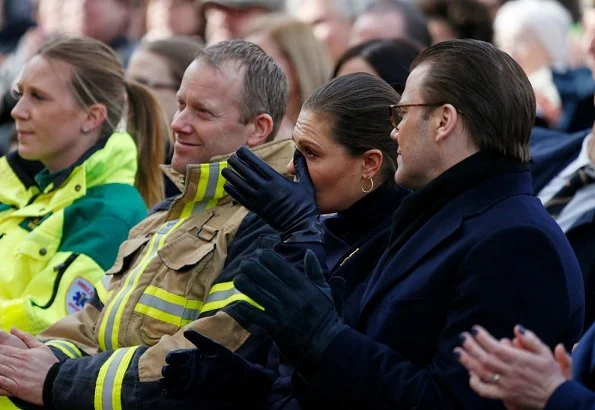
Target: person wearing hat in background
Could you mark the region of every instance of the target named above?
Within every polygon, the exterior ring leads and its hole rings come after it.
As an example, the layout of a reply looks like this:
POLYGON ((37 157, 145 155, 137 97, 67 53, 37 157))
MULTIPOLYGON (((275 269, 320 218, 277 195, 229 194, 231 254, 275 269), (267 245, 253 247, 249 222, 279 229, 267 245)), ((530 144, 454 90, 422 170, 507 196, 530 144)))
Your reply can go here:
POLYGON ((280 11, 284 9, 284 0, 215 0, 213 1, 205 1, 203 6, 202 13, 206 22, 205 33, 205 37, 207 44, 214 44, 220 41, 235 39, 241 37, 240 33, 244 31, 249 22, 255 17, 271 12, 280 11))

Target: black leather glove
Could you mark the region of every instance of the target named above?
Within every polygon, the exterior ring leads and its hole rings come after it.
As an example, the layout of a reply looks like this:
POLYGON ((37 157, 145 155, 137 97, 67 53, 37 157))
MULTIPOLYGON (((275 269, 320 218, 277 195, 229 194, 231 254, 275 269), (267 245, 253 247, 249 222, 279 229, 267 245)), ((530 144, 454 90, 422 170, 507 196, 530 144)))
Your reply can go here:
POLYGON ((281 351, 298 370, 310 372, 320 360, 325 350, 336 336, 347 327, 338 316, 333 303, 331 290, 325 279, 324 273, 314 253, 307 251, 304 259, 305 275, 286 262, 282 257, 270 250, 257 251, 256 256, 243 261, 240 267, 241 273, 233 280, 236 288, 264 307, 264 311, 243 302, 233 305, 226 310, 241 320, 254 323, 264 328, 278 345, 281 351))
POLYGON ((262 404, 275 377, 274 373, 251 363, 217 343, 195 331, 189 330, 184 332, 184 336, 195 345, 197 349, 182 349, 171 352, 166 356, 166 364, 162 370, 163 378, 159 380, 159 384, 163 391, 165 396, 169 398, 194 398, 199 400, 203 403, 215 404, 216 408, 243 406, 248 405, 249 409, 262 404))
POLYGON ((229 158, 228 163, 234 169, 226 168, 221 173, 228 181, 223 188, 237 201, 256 214, 268 224, 280 233, 283 241, 288 242, 322 242, 322 229, 318 221, 319 213, 316 203, 314 189, 308 173, 306 161, 302 154, 296 149, 294 156, 294 165, 296 172, 297 182, 292 181, 277 172, 245 147, 241 147, 238 151, 229 158))

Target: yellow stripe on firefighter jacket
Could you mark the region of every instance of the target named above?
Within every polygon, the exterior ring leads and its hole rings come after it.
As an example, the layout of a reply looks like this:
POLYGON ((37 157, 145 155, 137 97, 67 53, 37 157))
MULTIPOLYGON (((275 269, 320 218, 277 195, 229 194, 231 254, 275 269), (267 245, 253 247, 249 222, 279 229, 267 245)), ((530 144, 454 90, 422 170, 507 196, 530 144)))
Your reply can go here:
POLYGON ((46 168, 31 178, 18 165, 23 162, 14 153, 0 159, 0 274, 0 329, 9 330, 12 326, 36 334, 68 314, 81 310, 83 306, 94 294, 94 285, 114 262, 119 245, 126 239, 129 230, 147 214, 144 202, 134 186, 137 164, 137 149, 132 137, 126 133, 115 133, 102 140, 69 169, 51 175, 46 168))
MULTIPOLYGON (((171 407, 164 403, 158 383, 167 353, 175 349, 195 347, 182 335, 186 329, 193 329, 217 341, 233 351, 244 345, 251 334, 221 308, 239 299, 255 303, 233 288, 233 283, 218 283, 231 245, 248 211, 225 193, 221 172, 227 165, 227 156, 212 158, 210 163, 188 165, 186 176, 173 175, 173 182, 183 182, 183 194, 157 205, 151 215, 131 230, 128 240, 123 243, 113 266, 97 284, 97 296, 83 310, 63 319, 39 335, 62 362, 54 381, 52 390, 53 404, 76 402, 78 406, 98 410, 171 407)), ((278 171, 283 172, 293 155, 293 143, 287 140, 270 143, 254 148, 253 152, 278 171)))

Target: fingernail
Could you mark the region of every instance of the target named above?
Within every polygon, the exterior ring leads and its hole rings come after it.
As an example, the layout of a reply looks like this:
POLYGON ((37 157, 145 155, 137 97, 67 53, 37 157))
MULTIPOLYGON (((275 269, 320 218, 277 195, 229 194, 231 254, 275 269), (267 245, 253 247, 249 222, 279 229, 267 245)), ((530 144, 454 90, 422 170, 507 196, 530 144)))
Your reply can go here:
POLYGON ((462 332, 459 336, 460 345, 464 343, 466 339, 466 335, 463 333, 462 332))
POLYGON ((471 330, 471 334, 474 336, 476 336, 478 334, 479 330, 477 327, 478 326, 473 326, 471 330))
POLYGON ((526 328, 520 324, 517 324, 519 333, 521 333, 523 336, 526 332, 526 328))
POLYGON ((459 360, 461 355, 460 356, 460 352, 458 350, 454 350, 453 353, 454 358, 457 360, 459 360))

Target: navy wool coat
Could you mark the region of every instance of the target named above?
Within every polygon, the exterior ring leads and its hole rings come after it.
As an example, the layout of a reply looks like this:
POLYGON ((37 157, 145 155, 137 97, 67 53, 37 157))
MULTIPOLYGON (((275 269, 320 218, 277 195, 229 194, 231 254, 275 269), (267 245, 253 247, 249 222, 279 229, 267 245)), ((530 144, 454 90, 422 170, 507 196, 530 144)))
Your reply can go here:
POLYGON ((303 408, 386 409, 504 409, 501 403, 480 398, 468 386, 468 373, 453 356, 453 349, 460 344, 460 333, 479 323, 497 337, 511 337, 513 326, 518 323, 535 331, 550 347, 561 341, 568 346, 578 340, 582 330, 584 310, 583 284, 577 260, 563 233, 532 194, 532 182, 530 172, 507 172, 491 177, 468 189, 440 209, 395 252, 388 249, 371 275, 360 299, 358 313, 349 321, 350 328, 344 330, 332 341, 315 373, 308 383, 295 380, 294 389, 303 408))

